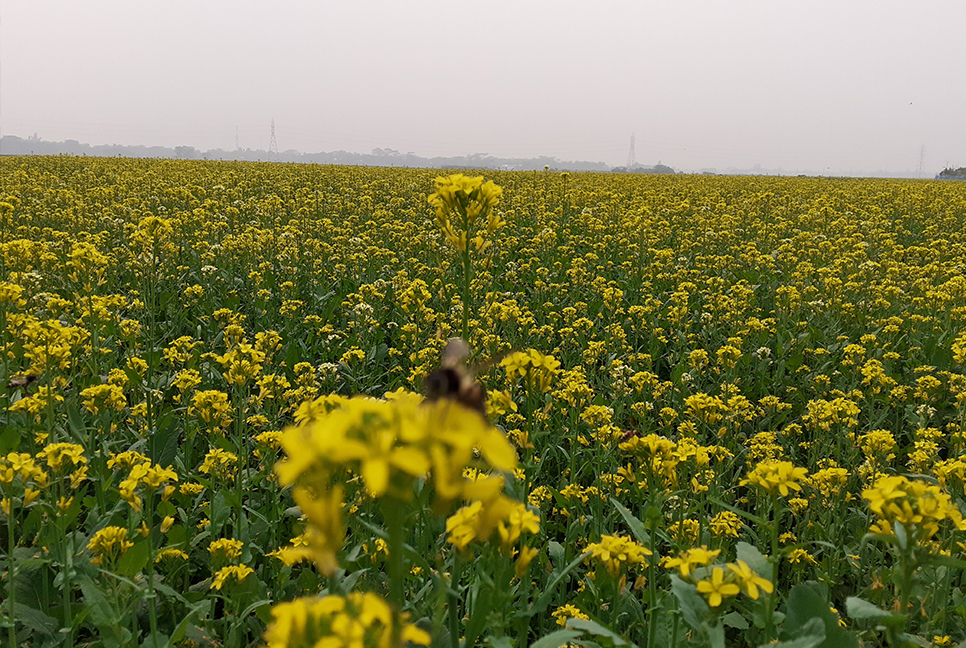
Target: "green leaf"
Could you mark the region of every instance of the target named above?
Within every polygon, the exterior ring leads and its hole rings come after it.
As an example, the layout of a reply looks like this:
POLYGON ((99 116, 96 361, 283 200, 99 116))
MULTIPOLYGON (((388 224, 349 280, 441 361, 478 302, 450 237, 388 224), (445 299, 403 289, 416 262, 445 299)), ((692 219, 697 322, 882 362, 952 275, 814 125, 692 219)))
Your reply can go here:
POLYGON ((789 593, 786 608, 786 617, 783 627, 782 635, 790 639, 799 636, 805 626, 810 624, 813 619, 821 620, 823 627, 823 637, 830 628, 838 627, 838 617, 830 609, 828 602, 811 586, 807 584, 800 584, 793 587, 789 593))
POLYGON ((821 645, 826 639, 825 635, 813 635, 809 634, 792 640, 778 642, 778 643, 766 644, 759 648, 814 648, 821 645))
POLYGON ((227 503, 224 491, 220 491, 212 498, 211 505, 211 523, 210 530, 212 534, 217 536, 221 529, 227 521, 231 513, 231 509, 227 503))
POLYGON ((175 628, 169 640, 169 647, 173 646, 184 639, 187 633, 189 625, 198 613, 208 606, 208 602, 206 601, 199 604, 192 606, 188 613, 175 628))
POLYGON ((898 540, 896 536, 890 534, 874 533, 867 533, 861 538, 862 545, 874 540, 885 543, 886 544, 894 546, 898 546, 898 540))
POLYGON ((89 612, 91 620, 97 628, 105 648, 121 648, 127 645, 131 638, 131 632, 121 624, 121 616, 111 603, 94 582, 88 578, 82 578, 79 582, 85 601, 85 608, 89 612))
POLYGON ((596 622, 588 619, 580 619, 572 618, 567 621, 567 628, 572 628, 579 629, 594 636, 606 638, 613 646, 628 646, 629 642, 625 639, 616 633, 596 622))
POLYGON ((183 549, 187 547, 187 531, 184 525, 180 524, 176 524, 171 527, 166 535, 167 537, 167 548, 179 548, 183 549))
POLYGON ((495 601, 491 588, 485 586, 480 588, 480 592, 476 600, 476 603, 465 629, 465 645, 469 647, 473 645, 489 619, 490 614, 494 607, 495 601))
MULTIPOLYGON (((252 603, 245 608, 239 616, 240 620, 246 619, 250 614, 255 613, 257 614, 261 608, 271 608, 271 600, 263 599, 252 603)), ((256 579, 245 579, 254 581, 256 579)))
POLYGON ((57 630, 59 625, 56 619, 47 615, 43 612, 16 601, 14 604, 14 615, 16 620, 22 623, 28 628, 40 634, 53 637, 57 630))
POLYGON ((685 620, 695 631, 702 632, 706 626, 705 622, 708 618, 710 613, 708 605, 697 591, 695 585, 685 582, 676 575, 671 574, 672 592, 677 599, 685 620))
POLYGON ((484 641, 492 648, 513 648, 513 645, 509 637, 502 636, 500 637, 489 637, 484 641))
POLYGON ((0 454, 4 455, 17 450, 23 435, 18 428, 10 427, 5 427, 0 433, 0 454))
POLYGON ((551 540, 548 544, 548 554, 555 565, 565 562, 565 549, 559 542, 551 540))
POLYGON ((858 597, 849 597, 846 601, 846 609, 849 616, 854 619, 869 619, 890 627, 897 627, 902 625, 905 621, 905 617, 899 615, 895 615, 879 608, 872 603, 858 597))
POLYGON ((892 616, 892 614, 879 608, 870 602, 858 597, 849 597, 846 601, 846 609, 849 616, 854 619, 877 619, 892 616))
POLYGON ((925 560, 926 563, 937 566, 944 566, 951 567, 962 570, 966 570, 966 561, 950 556, 939 554, 930 554, 925 560))
POLYGON ((142 539, 135 542, 133 547, 123 553, 117 565, 117 573, 126 576, 132 577, 142 570, 146 566, 149 559, 149 548, 147 539, 142 539))
POLYGON ((736 546, 736 560, 744 561, 750 568, 760 576, 771 579, 772 567, 767 557, 762 554, 755 546, 745 542, 738 542, 736 546))
POLYGON ((155 583, 155 590, 184 604, 188 604, 188 600, 178 592, 169 586, 159 581, 155 583))
POLYGON ((799 646, 820 646, 824 648, 858 648, 858 639, 854 632, 840 628, 838 615, 833 612, 824 597, 810 584, 801 584, 792 588, 789 594, 785 617, 780 638, 794 647, 799 646), (820 636, 818 643, 810 643, 810 637, 820 636))
POLYGON ((914 635, 909 633, 899 633, 898 638, 902 641, 907 643, 903 645, 915 645, 920 646, 923 648, 930 648, 936 644, 918 635, 914 635))
POLYGON ((569 629, 565 629, 556 631, 546 635, 530 645, 530 648, 558 648, 567 644, 575 642, 583 633, 569 629))
POLYGON ((831 630, 827 630, 826 639, 822 648, 859 648, 858 638, 855 632, 839 627, 837 627, 831 630))
POLYGON ((904 525, 897 520, 893 524, 893 530, 897 540, 897 544, 900 549, 905 550, 908 544, 908 534, 904 525))
POLYGON ((650 537, 643 523, 619 502, 615 498, 610 498, 611 502, 627 523, 636 540, 644 546, 650 546, 650 537))
POLYGON ((157 633, 147 635, 141 644, 141 648, 165 648, 169 645, 170 641, 168 636, 161 632, 155 632, 157 633))
POLYGON ((703 628, 706 635, 712 648, 726 648, 724 627, 717 623, 710 625, 707 623, 703 623, 703 628))
POLYGON ((739 613, 735 611, 731 611, 722 617, 722 623, 726 626, 742 630, 746 630, 750 628, 750 626, 746 619, 739 613))

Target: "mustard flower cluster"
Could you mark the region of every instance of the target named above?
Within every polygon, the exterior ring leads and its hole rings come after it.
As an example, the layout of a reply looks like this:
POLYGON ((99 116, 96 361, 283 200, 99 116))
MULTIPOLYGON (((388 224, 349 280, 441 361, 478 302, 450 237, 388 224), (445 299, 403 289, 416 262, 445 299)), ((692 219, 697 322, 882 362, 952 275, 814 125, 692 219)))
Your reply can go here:
POLYGON ((334 648, 396 648, 395 640, 423 646, 431 644, 429 634, 406 621, 405 616, 395 615, 390 605, 376 594, 353 592, 344 597, 333 595, 317 598, 301 598, 275 605, 272 609, 273 620, 265 632, 266 648, 300 648, 304 646, 324 646, 334 648))
POLYGON ((894 534, 893 525, 900 524, 918 540, 929 540, 938 532, 942 523, 947 520, 955 528, 966 531, 966 524, 959 508, 940 487, 922 480, 908 478, 901 476, 887 476, 879 479, 869 488, 863 490, 862 496, 868 503, 869 508, 879 519, 872 525, 871 530, 888 535, 894 534))

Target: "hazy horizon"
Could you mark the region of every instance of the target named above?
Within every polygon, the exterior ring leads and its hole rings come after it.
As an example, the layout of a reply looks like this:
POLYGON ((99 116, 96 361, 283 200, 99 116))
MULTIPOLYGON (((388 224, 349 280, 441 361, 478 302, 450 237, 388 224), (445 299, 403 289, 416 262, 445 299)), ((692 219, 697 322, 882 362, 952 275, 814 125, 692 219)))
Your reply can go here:
POLYGON ((76 140, 93 145, 191 146, 201 150, 268 149, 271 119, 275 119, 278 150, 367 152, 382 147, 426 157, 484 154, 508 158, 549 157, 624 165, 634 132, 636 161, 649 166, 659 162, 687 172, 711 168, 761 169, 850 175, 881 171, 933 175, 946 166, 966 165, 966 86, 959 77, 966 3, 812 2, 668 3, 611 2, 601 6, 570 1, 468 4, 437 2, 284 3, 174 1, 156 5, 99 0, 82 3, 53 0, 44 3, 0 4, 0 135, 37 136, 47 141, 76 140))

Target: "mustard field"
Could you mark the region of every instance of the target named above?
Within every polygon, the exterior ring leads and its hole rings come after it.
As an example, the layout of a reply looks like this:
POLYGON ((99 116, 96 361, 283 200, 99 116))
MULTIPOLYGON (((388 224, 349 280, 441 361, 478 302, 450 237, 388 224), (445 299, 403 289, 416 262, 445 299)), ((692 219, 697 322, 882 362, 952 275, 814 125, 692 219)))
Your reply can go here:
POLYGON ((502 648, 739 646, 966 646, 966 373, 966 184, 937 181, 447 171, 219 162, 51 157, 0 157, 0 332, 0 645, 39 647, 217 646, 502 648))

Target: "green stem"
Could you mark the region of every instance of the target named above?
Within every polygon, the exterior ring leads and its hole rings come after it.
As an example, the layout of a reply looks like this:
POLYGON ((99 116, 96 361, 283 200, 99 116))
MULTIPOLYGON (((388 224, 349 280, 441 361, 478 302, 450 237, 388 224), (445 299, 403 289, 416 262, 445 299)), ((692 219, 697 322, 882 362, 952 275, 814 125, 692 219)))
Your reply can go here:
POLYGON ((911 596, 911 589, 912 577, 915 565, 911 554, 915 547, 915 543, 912 541, 911 532, 907 529, 907 546, 902 549, 900 556, 901 581, 900 588, 900 614, 906 616, 911 596))
POLYGON ((647 648, 654 648, 656 640, 657 630, 657 620, 658 616, 656 607, 657 593, 655 560, 656 550, 656 530, 655 525, 650 525, 649 542, 649 548, 651 552, 648 561, 648 582, 649 598, 647 614, 649 622, 648 625, 647 648))
POLYGON ((405 565, 403 552, 405 539, 405 520, 406 508, 400 502, 387 497, 382 503, 383 512, 387 527, 387 546, 389 553, 388 561, 390 584, 390 602, 393 608, 392 643, 394 647, 399 645, 401 634, 401 614, 405 601, 405 565))
MULTIPOLYGON (((156 281, 159 270, 158 247, 156 243, 152 247, 152 267, 147 283, 147 291, 146 306, 148 317, 148 324, 150 344, 158 344, 156 325, 156 281)), ((155 440, 157 436, 154 429, 155 414, 153 404, 152 391, 154 383, 154 363, 149 361, 145 376, 146 414, 146 432, 149 436, 150 442, 149 446, 151 461, 157 461, 159 452, 155 440)))
POLYGON ((243 516, 245 491, 244 476, 244 466, 249 456, 243 434, 243 419, 245 412, 242 402, 244 395, 241 386, 237 385, 233 389, 233 397, 237 410, 233 427, 234 443, 238 456, 238 464, 235 482, 237 505, 237 514, 236 537, 240 529, 243 516))
MULTIPOLYGON (((530 583, 531 581, 529 573, 525 572, 521 577, 520 590, 520 603, 517 609, 524 610, 529 609, 531 604, 530 599, 530 583)), ((529 645, 529 628, 530 618, 524 615, 520 615, 517 627, 518 645, 522 647, 529 645)))
POLYGON ((87 298, 89 315, 90 319, 91 337, 91 351, 92 373, 92 377, 96 378, 99 376, 98 361, 98 357, 99 343, 97 327, 94 318, 94 312, 92 298, 92 293, 88 291, 87 298))
POLYGON ((16 623, 14 614, 15 602, 15 590, 16 562, 13 557, 15 543, 14 530, 15 522, 14 513, 15 509, 11 497, 10 510, 7 521, 8 535, 8 547, 7 554, 8 566, 7 570, 8 588, 8 602, 9 606, 8 619, 9 626, 8 627, 9 645, 13 647, 17 647, 16 630, 16 623))
POLYGON ((147 566, 148 594, 148 606, 152 641, 156 648, 157 648, 157 615, 155 603, 154 576, 154 564, 155 554, 153 544, 154 494, 153 490, 147 494, 146 513, 148 531, 147 540, 149 551, 147 566))
MULTIPOLYGON (((182 427, 185 435, 184 456, 184 470, 187 472, 194 470, 195 466, 193 462, 193 448, 194 434, 189 431, 189 426, 187 410, 187 406, 182 402, 183 409, 182 418, 182 427)), ((183 400, 187 397, 183 394, 182 398, 183 400)))
POLYGON ((467 249, 462 252, 463 275, 462 298, 462 338, 469 343, 468 326, 468 319, 470 307, 470 293, 472 266, 469 250, 469 241, 467 241, 467 249))
MULTIPOLYGON (((60 632, 66 636, 66 645, 73 645, 73 620, 71 606, 71 573, 73 569, 71 539, 68 535, 66 515, 61 513, 57 517, 57 525, 60 530, 58 542, 62 559, 63 578, 62 587, 62 597, 64 609, 64 626, 60 632)), ((57 493, 57 502, 63 501, 66 497, 62 480, 58 480, 57 493)))
POLYGON ((453 566, 452 569, 448 594, 448 620, 451 648, 459 648, 459 590, 458 592, 461 564, 460 555, 458 550, 454 550, 453 566))
POLYGON ((774 628, 774 612, 778 595, 778 585, 777 581, 779 564, 778 549, 778 531, 781 514, 781 507, 777 504, 775 496, 770 496, 769 506, 772 517, 772 521, 769 527, 771 551, 772 571, 771 579, 774 589, 768 596, 765 613, 765 625, 764 634, 766 643, 771 641, 774 628))

